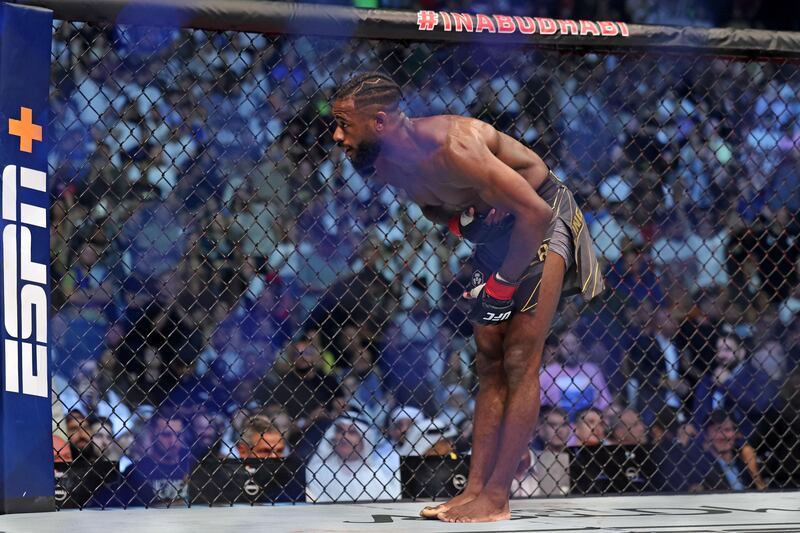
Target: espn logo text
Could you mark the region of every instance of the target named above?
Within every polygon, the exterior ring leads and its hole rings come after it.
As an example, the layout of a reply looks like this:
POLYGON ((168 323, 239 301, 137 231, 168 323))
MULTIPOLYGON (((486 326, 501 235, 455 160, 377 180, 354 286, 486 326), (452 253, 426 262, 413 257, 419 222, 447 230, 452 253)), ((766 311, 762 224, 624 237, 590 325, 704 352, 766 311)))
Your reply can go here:
POLYGON ((3 276, 3 325, 5 333, 3 349, 5 391, 41 397, 49 397, 48 376, 47 283, 48 265, 35 262, 32 257, 34 239, 38 237, 37 242, 48 242, 47 213, 46 180, 46 172, 13 165, 6 165, 2 172, 2 199, 1 214, 4 227, 2 232, 3 276), (17 200, 22 188, 43 193, 25 196, 41 198, 41 206, 17 200))

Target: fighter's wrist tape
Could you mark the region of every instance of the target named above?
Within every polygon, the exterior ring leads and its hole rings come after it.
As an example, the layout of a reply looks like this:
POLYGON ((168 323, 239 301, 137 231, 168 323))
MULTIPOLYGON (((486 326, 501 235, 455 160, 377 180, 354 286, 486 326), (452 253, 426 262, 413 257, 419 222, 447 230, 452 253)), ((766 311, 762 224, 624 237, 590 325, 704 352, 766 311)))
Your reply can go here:
POLYGON ((486 284, 484 289, 487 295, 499 300, 511 300, 519 284, 507 281, 501 278, 499 274, 495 273, 490 276, 490 277, 486 284))
POLYGON ((451 232, 459 238, 463 238, 460 227, 460 214, 454 214, 448 221, 448 227, 451 232))

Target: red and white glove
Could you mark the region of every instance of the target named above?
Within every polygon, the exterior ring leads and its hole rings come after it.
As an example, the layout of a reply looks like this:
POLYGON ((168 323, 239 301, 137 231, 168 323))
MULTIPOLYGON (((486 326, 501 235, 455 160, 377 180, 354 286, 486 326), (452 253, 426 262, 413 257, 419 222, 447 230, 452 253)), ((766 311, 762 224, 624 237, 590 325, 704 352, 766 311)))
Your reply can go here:
POLYGON ((505 280, 496 273, 489 277, 487 282, 479 285, 465 293, 463 297, 476 300, 469 315, 469 320, 476 324, 484 325, 497 324, 510 319, 514 308, 513 296, 519 284, 505 280))

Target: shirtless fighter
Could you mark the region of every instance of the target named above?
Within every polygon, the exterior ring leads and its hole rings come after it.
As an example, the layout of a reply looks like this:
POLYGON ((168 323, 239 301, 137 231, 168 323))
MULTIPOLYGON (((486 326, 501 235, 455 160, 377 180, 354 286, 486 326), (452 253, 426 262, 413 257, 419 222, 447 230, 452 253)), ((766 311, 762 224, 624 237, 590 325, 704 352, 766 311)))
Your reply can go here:
POLYGON ((401 89, 390 77, 377 73, 360 74, 344 84, 334 96, 333 112, 337 125, 333 136, 361 175, 402 189, 432 222, 446 224, 459 236, 477 243, 471 285, 463 295, 474 302, 470 315, 477 347, 476 364, 480 387, 476 400, 473 444, 468 483, 463 493, 440 505, 423 509, 420 515, 450 522, 498 521, 510 518, 509 494, 512 478, 537 421, 540 401, 539 373, 544 342, 562 294, 582 293, 588 301, 604 288, 583 216, 569 190, 555 177, 540 157, 519 142, 479 120, 457 116, 439 116, 411 119, 400 110, 401 89))

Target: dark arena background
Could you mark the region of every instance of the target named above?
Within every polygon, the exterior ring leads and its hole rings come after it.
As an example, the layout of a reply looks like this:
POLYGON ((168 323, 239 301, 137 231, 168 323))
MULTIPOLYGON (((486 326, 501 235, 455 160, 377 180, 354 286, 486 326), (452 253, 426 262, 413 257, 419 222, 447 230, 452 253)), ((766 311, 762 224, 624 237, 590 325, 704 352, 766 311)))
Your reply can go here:
POLYGON ((9 533, 55 531, 220 531, 262 528, 268 531, 614 531, 702 532, 800 531, 800 287, 797 280, 800 255, 800 32, 800 20, 796 7, 781 17, 770 2, 676 2, 674 9, 641 0, 589 3, 356 1, 354 7, 246 0, 226 1, 25 0, 0 5, 0 109, 2 172, 3 366, 0 406, 0 529, 9 533), (563 300, 544 349, 540 378, 542 413, 512 484, 512 521, 471 525, 421 521, 419 509, 460 492, 468 472, 476 382, 474 341, 462 292, 470 280, 473 245, 428 220, 399 191, 359 175, 333 140, 332 94, 348 77, 367 70, 387 73, 403 88, 403 110, 412 117, 449 113, 483 119, 536 151, 574 193, 583 214, 572 229, 590 232, 601 264, 590 282, 604 281, 606 290, 593 301, 563 300))

